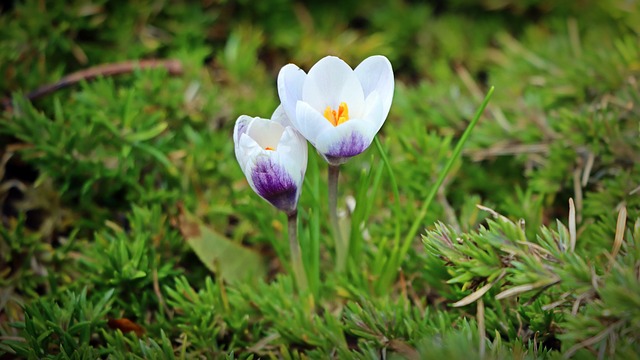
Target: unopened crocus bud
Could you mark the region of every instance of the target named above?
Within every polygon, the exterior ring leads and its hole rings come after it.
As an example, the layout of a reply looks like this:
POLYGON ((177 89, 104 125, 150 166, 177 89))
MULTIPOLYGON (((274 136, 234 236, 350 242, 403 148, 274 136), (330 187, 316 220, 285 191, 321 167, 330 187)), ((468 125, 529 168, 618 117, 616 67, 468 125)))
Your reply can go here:
POLYGON ((305 140, 291 125, 282 107, 278 107, 270 120, 258 117, 250 117, 244 114, 238 118, 234 130, 234 140, 236 157, 251 187, 257 194, 277 208, 288 214, 292 213, 296 210, 307 165, 307 145, 305 140))

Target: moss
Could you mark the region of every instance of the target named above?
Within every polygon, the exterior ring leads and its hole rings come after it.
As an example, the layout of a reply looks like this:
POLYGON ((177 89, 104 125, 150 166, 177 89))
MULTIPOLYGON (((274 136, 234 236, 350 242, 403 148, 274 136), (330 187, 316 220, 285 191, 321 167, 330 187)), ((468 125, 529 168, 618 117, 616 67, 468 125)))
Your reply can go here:
POLYGON ((616 0, 565 4, 544 0, 514 1, 386 2, 300 3, 287 0, 256 2, 84 1, 52 2, 25 0, 0 5, 0 251, 0 357, 45 358, 406 358, 488 358, 633 357, 640 352, 638 264, 640 260, 639 165, 640 54, 637 3, 616 0), (339 207, 355 198, 356 206, 343 223, 354 242, 346 272, 335 272, 335 250, 327 220, 326 164, 311 152, 300 206, 300 242, 314 294, 300 297, 295 290, 285 237, 286 219, 251 192, 234 158, 231 131, 240 114, 268 117, 277 105, 276 76, 281 66, 292 61, 306 69, 326 54, 338 55, 353 65, 373 54, 385 54, 394 66, 397 94, 377 145, 342 166, 339 207), (263 275, 243 281, 225 279, 215 267, 230 264, 241 273, 245 259, 231 256, 223 263, 205 264, 189 245, 194 236, 210 237, 249 251, 268 265, 263 275), (398 250, 394 239, 407 235, 430 191, 490 86, 496 86, 491 102, 427 212, 398 269, 388 268, 398 250), (107 64, 131 67, 125 73, 63 83, 44 93, 33 91, 73 73, 107 64), (182 68, 137 68, 131 60, 177 60, 182 68), (206 231, 183 220, 188 211, 206 231))

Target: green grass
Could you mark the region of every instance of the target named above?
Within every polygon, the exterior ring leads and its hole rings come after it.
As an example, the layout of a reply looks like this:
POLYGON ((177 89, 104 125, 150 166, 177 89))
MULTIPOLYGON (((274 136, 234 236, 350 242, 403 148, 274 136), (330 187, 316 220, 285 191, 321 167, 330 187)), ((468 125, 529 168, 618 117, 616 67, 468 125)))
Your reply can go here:
POLYGON ((560 4, 547 0, 418 2, 390 1, 302 4, 288 0, 219 2, 73 0, 66 2, 15 0, 0 4, 0 208, 0 359, 334 358, 635 358, 640 351, 640 93, 640 8, 633 2, 614 0, 560 4), (327 166, 312 147, 300 205, 299 236, 311 292, 299 295, 291 271, 285 217, 251 191, 233 155, 232 128, 239 114, 268 117, 278 104, 276 75, 290 61, 306 69, 328 54, 338 55, 353 66, 374 53, 388 56, 394 67, 397 88, 389 117, 371 148, 341 167, 338 206, 357 205, 340 220, 352 242, 345 272, 337 273, 327 205, 327 166), (72 73, 95 66, 144 59, 175 59, 183 65, 180 74, 162 68, 142 69, 80 82, 31 100, 28 93, 72 73), (472 122, 491 88, 494 93, 474 128, 472 122))

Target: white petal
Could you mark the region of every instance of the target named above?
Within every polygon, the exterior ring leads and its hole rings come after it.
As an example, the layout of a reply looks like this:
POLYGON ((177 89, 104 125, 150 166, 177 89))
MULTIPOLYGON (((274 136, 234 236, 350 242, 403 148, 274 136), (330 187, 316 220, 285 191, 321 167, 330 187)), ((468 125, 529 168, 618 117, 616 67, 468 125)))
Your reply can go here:
POLYGON ((265 154, 256 158, 249 168, 248 166, 245 174, 252 188, 256 193, 276 207, 288 213, 288 214, 295 210, 301 190, 300 183, 300 175, 297 173, 292 175, 286 167, 286 163, 282 161, 282 157, 276 151, 271 151, 265 154))
POLYGON ((253 139, 245 133, 241 135, 239 140, 236 146, 236 157, 241 167, 244 171, 248 163, 265 152, 265 150, 253 139))
POLYGON ((355 118, 345 122, 324 132, 317 137, 316 146, 319 152, 324 153, 330 151, 331 146, 333 146, 344 138, 350 136, 351 132, 356 132, 362 136, 363 142, 368 147, 374 137, 383 125, 385 119, 382 115, 382 104, 379 100, 378 92, 374 91, 367 99, 366 108, 366 112, 362 118, 355 118))
POLYGON ((277 149, 280 159, 283 164, 292 175, 292 177, 300 179, 298 185, 301 186, 307 166, 308 156, 308 149, 306 140, 292 127, 286 127, 277 149))
POLYGON ((279 154, 285 153, 290 154, 291 160, 293 163, 298 164, 301 170, 303 176, 306 169, 308 154, 307 141, 295 128, 288 117, 281 104, 274 112, 272 116, 272 120, 281 124, 284 128, 284 130, 278 144, 277 151, 279 154))
MULTIPOLYGON (((246 162, 246 147, 250 147, 250 144, 245 144, 245 147, 241 146, 241 140, 244 134, 246 136, 247 130, 254 118, 250 117, 246 115, 241 115, 237 120, 234 127, 233 139, 234 141, 234 147, 236 158, 240 165, 243 170, 246 162)), ((259 146, 256 143, 255 146, 259 146)))
POLYGON ((278 93, 283 107, 290 119, 294 117, 297 101, 302 99, 302 92, 303 84, 307 76, 306 73, 297 66, 293 64, 288 64, 281 69, 278 75, 277 83, 278 93))
POLYGON ((377 54, 366 59, 359 64, 354 71, 360 82, 366 98, 374 91, 378 92, 383 105, 382 109, 385 119, 389 112, 393 98, 394 88, 394 76, 391 64, 387 58, 377 54))
POLYGON ((388 113, 384 112, 383 108, 383 104, 380 100, 379 92, 375 90, 371 93, 370 93, 366 100, 366 112, 363 118, 369 125, 369 127, 373 130, 374 134, 378 132, 384 123, 386 119, 388 113))
POLYGON ((267 161, 271 161, 275 164, 280 164, 280 156, 277 152, 273 151, 266 151, 263 149, 259 148, 259 150, 255 151, 251 154, 253 156, 248 156, 245 166, 243 169, 243 171, 251 188, 260 195, 259 189, 257 189, 254 183, 253 174, 256 170, 257 163, 267 161))
POLYGON ((233 137, 234 143, 237 147, 239 143, 240 136, 246 132, 249 125, 253 119, 253 118, 246 115, 241 115, 236 121, 234 128, 234 132, 233 137))
POLYGON ((283 126, 277 122, 261 118, 255 118, 249 125, 245 133, 258 143, 263 149, 269 147, 274 149, 276 148, 284 130, 283 126))
POLYGON ((349 112, 352 117, 356 117, 361 116, 364 110, 364 93, 359 79, 349 65, 339 58, 332 56, 328 56, 317 62, 310 70, 304 83, 302 91, 302 99, 322 114, 327 106, 335 110, 343 101, 349 106, 349 112))
POLYGON ((255 159, 251 157, 247 157, 247 159, 245 163, 241 163, 241 167, 244 174, 251 188, 256 192, 255 185, 251 176, 252 172, 255 167, 255 159))
POLYGON ((370 123, 362 119, 352 119, 334 128, 324 132, 318 136, 315 147, 329 162, 331 158, 348 158, 359 154, 368 148, 372 141, 377 131, 370 123))
POLYGON ((296 113, 295 118, 291 118, 293 124, 297 131, 305 138, 315 146, 317 136, 322 132, 334 127, 323 115, 313 108, 307 103, 299 100, 296 107, 296 113))
POLYGON ((271 120, 276 122, 280 124, 284 127, 293 126, 287 114, 282 105, 279 105, 274 112, 271 117, 271 120))

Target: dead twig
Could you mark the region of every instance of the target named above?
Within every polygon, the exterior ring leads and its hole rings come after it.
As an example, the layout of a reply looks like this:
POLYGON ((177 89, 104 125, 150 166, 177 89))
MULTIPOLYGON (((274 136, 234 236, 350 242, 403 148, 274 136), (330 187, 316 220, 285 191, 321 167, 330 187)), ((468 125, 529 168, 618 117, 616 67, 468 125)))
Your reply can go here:
MULTIPOLYGON (((173 59, 162 60, 158 59, 149 59, 147 60, 134 60, 116 63, 98 65, 93 67, 75 72, 65 76, 55 83, 45 85, 27 94, 25 98, 32 101, 50 94, 56 91, 76 84, 82 81, 87 81, 95 79, 99 77, 105 77, 123 74, 130 73, 137 69, 147 69, 164 68, 172 75, 180 75, 184 72, 182 64, 179 60, 173 59)), ((4 108, 11 110, 11 98, 5 98, 1 101, 4 108)))

